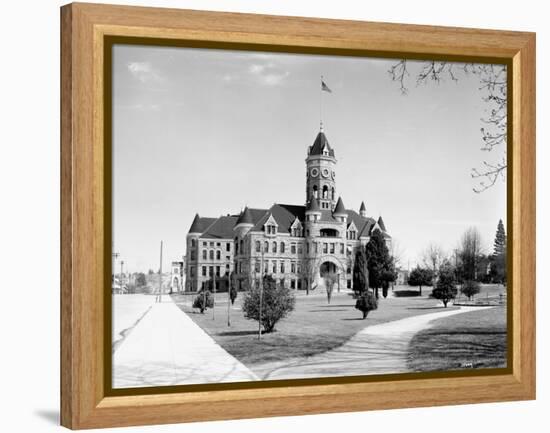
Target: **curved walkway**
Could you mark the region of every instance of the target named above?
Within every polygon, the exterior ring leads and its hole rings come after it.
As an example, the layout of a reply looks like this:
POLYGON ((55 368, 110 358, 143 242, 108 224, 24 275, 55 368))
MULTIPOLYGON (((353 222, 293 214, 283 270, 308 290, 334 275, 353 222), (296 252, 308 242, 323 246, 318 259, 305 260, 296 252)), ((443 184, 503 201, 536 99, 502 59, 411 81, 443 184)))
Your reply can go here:
POLYGON ((397 373, 407 372, 407 355, 409 342, 416 333, 431 326, 430 322, 441 318, 472 311, 476 311, 492 307, 461 307, 455 310, 447 310, 436 313, 421 315, 367 327, 355 334, 348 342, 337 348, 315 356, 264 364, 253 368, 254 372, 263 380, 283 379, 365 375, 397 373))
POLYGON ((222 348, 204 331, 176 306, 170 296, 162 296, 163 302, 154 304, 116 349, 113 355, 113 388, 174 385, 247 381, 258 380, 258 377, 239 361, 222 348))

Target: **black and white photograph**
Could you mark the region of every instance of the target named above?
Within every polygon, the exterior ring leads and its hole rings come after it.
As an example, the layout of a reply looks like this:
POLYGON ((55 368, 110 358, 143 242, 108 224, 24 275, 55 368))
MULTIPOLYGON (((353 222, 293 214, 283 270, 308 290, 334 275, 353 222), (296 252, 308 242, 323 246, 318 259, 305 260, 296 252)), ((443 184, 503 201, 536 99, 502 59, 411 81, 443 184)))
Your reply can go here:
POLYGON ((508 367, 507 272, 507 70, 504 64, 470 63, 440 61, 116 44, 112 53, 112 389, 220 383, 502 369, 508 367))

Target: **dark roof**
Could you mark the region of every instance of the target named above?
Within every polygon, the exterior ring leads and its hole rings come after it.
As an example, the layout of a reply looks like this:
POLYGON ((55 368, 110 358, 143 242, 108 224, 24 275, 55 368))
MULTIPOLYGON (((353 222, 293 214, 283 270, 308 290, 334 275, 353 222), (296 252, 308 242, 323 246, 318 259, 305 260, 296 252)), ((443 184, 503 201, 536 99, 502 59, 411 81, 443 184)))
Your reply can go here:
POLYGON ((236 222, 237 225, 242 224, 254 224, 253 216, 247 206, 241 214, 236 222))
POLYGON ((369 217, 363 218, 356 212, 352 210, 347 210, 346 212, 348 216, 347 220, 348 228, 352 221, 357 228, 359 237, 364 236, 369 236, 373 226, 375 225, 375 220, 369 217))
POLYGON ((195 217, 189 230, 189 233, 202 233, 212 224, 216 221, 216 218, 200 217, 198 213, 195 216, 195 217))
POLYGON ((323 222, 334 222, 339 223, 333 216, 333 214, 331 210, 325 209, 323 209, 319 212, 321 212, 321 216, 320 221, 323 222))
POLYGON ((365 211, 366 211, 366 207, 364 203, 364 201, 362 201, 361 204, 360 208, 360 212, 365 211))
POLYGON ((383 220, 381 215, 380 217, 379 215, 378 224, 384 233, 385 232, 387 231, 383 220))
POLYGON ((311 212, 319 212, 320 210, 318 199, 316 199, 312 197, 308 203, 306 207, 306 211, 311 212))
POLYGON ((346 210, 342 200, 341 197, 339 197, 333 213, 334 214, 346 214, 346 210))
POLYGON ((215 221, 202 235, 201 238, 222 239, 231 239, 233 236, 233 229, 237 222, 238 217, 234 216, 222 216, 215 221))
POLYGON ((326 144, 330 156, 333 157, 335 156, 334 151, 330 146, 328 141, 323 131, 320 131, 317 136, 312 146, 310 146, 308 155, 323 155, 323 150, 326 144))
POLYGON ((264 225, 268 220, 270 215, 272 215, 278 226, 278 232, 289 233, 292 225, 297 217, 302 223, 305 218, 305 206, 290 205, 284 204, 274 204, 270 209, 266 210, 264 214, 256 223, 252 230, 255 231, 262 231, 264 225))

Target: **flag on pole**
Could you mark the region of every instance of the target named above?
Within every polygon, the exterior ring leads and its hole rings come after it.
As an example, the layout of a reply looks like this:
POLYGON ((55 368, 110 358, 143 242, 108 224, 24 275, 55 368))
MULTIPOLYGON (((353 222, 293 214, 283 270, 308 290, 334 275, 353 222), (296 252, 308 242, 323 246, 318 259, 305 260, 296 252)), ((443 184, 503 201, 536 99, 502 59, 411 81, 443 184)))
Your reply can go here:
POLYGON ((332 91, 326 84, 323 80, 322 78, 321 81, 321 90, 324 91, 331 93, 332 93, 332 91))

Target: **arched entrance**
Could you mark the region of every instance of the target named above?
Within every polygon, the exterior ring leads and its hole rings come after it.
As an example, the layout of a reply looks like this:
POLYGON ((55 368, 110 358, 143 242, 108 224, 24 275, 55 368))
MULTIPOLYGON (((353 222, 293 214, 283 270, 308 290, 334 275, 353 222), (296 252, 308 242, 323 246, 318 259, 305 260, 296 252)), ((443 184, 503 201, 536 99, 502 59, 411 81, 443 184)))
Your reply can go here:
POLYGON ((335 263, 328 261, 325 262, 321 264, 319 272, 320 272, 320 277, 323 278, 329 274, 333 274, 337 273, 337 267, 335 263))
POLYGON ((342 285, 341 278, 346 277, 342 270, 342 265, 338 259, 333 256, 328 255, 320 258, 315 278, 314 279, 314 286, 320 288, 324 291, 327 277, 331 274, 333 282, 335 280, 334 288, 339 290, 342 285))

